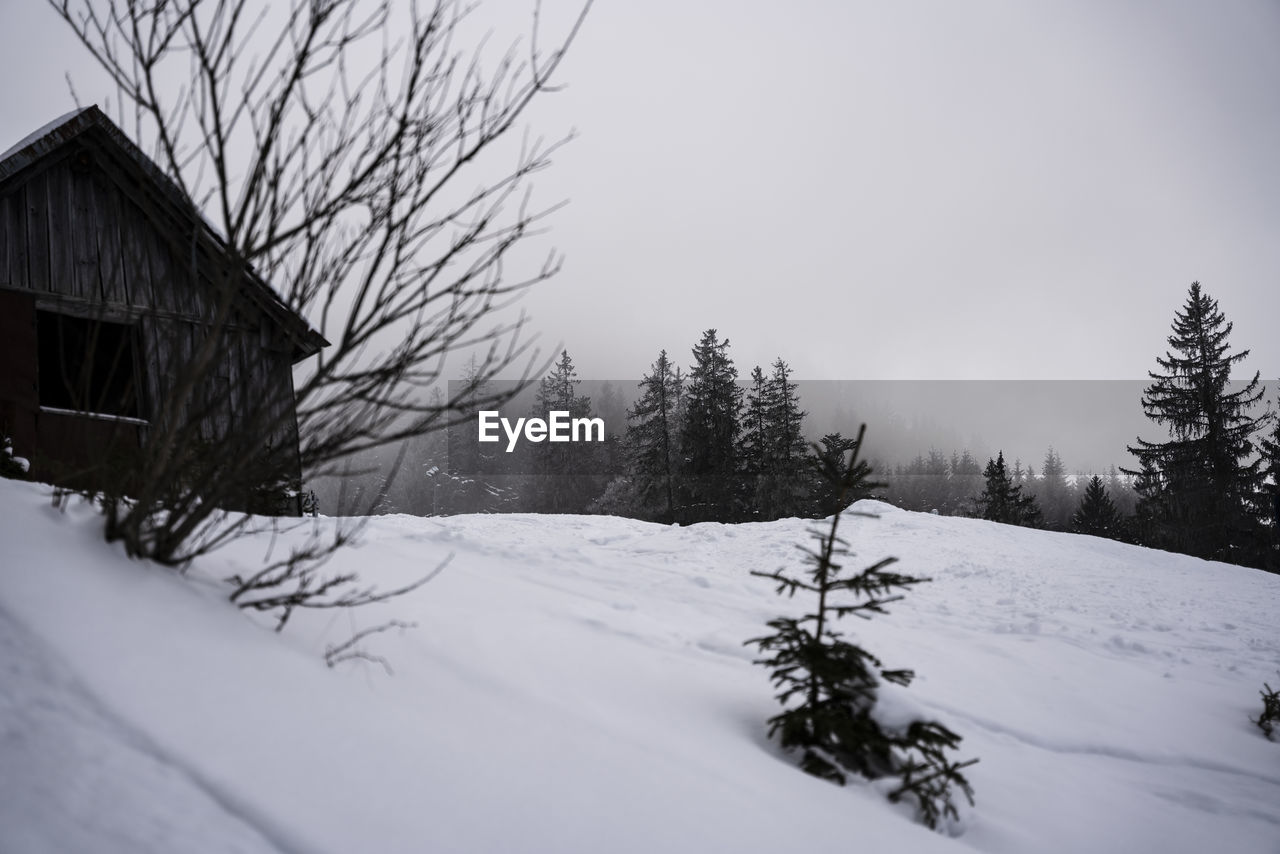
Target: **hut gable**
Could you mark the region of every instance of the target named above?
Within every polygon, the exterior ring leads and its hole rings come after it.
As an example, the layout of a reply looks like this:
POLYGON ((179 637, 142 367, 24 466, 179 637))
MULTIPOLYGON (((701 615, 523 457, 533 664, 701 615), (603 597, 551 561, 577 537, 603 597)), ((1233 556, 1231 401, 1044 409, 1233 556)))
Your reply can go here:
POLYGON ((172 392, 176 366, 183 365, 216 322, 221 288, 206 278, 209 269, 237 282, 214 365, 205 388, 196 392, 191 413, 209 438, 242 426, 251 407, 268 405, 291 414, 272 421, 271 435, 260 436, 264 449, 290 448, 296 460, 298 440, 293 408, 292 365, 322 348, 326 341, 285 305, 247 264, 229 277, 226 245, 175 185, 95 106, 69 113, 33 133, 0 156, 0 431, 13 437, 16 452, 33 459, 33 476, 84 485, 94 478, 86 474, 107 450, 139 449, 158 406, 172 392))

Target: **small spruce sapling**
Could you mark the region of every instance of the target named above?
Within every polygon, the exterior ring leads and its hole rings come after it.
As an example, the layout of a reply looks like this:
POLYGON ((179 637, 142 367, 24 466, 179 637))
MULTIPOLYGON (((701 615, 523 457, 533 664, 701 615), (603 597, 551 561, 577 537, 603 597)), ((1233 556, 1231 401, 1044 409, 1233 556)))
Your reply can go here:
POLYGON ((1264 709, 1260 716, 1256 719, 1251 719, 1262 731, 1269 740, 1274 740, 1273 735, 1280 723, 1280 692, 1271 688, 1269 684, 1264 683, 1264 690, 1259 692, 1263 699, 1264 709))
MULTIPOLYGON (((873 714, 880 679, 906 686, 915 675, 909 670, 886 670, 876 656, 845 640, 834 627, 837 620, 851 614, 865 618, 885 612, 884 605, 902 598, 900 591, 930 579, 887 571, 896 558, 885 558, 858 573, 842 576, 842 559, 851 552, 837 533, 842 513, 833 514, 829 529, 812 531, 818 548, 803 548, 812 567, 807 577, 796 577, 781 571, 751 573, 777 582, 777 592, 793 596, 798 590, 817 595, 814 611, 798 618, 781 617, 767 623, 776 633, 745 641, 767 656, 755 662, 772 668, 772 679, 785 710, 769 719, 769 732, 784 748, 803 750, 800 765, 808 773, 844 785, 848 771, 870 778, 900 776, 901 784, 887 795, 895 803, 910 793, 916 800, 921 821, 935 829, 941 817, 959 818, 950 794, 953 784, 973 803, 972 789, 960 770, 978 761, 949 762, 942 751, 957 747, 962 738, 938 722, 915 720, 899 732, 884 728, 873 714)), ((857 495, 871 471, 858 457, 866 425, 862 426, 846 463, 843 454, 819 456, 818 473, 842 497, 857 495)))

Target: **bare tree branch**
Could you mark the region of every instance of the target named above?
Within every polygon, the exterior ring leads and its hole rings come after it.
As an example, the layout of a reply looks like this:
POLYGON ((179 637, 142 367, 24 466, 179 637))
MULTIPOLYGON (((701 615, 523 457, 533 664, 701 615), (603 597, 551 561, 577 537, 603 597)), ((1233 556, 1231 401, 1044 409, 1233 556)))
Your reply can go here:
MULTIPOLYGON (((545 141, 522 126, 529 105, 558 87, 552 80, 582 27, 589 0, 549 51, 541 48, 542 9, 531 8, 531 38, 498 54, 483 38, 466 50, 472 8, 454 0, 367 3, 356 0, 293 0, 282 11, 239 0, 49 0, 116 89, 121 114, 131 109, 134 140, 148 151, 185 207, 185 236, 166 248, 192 287, 204 295, 195 343, 183 350, 163 399, 156 402, 133 486, 103 496, 108 539, 123 541, 129 553, 176 567, 264 524, 239 510, 277 509, 300 489, 301 473, 331 473, 352 456, 457 422, 461 399, 427 396, 442 381, 446 357, 463 349, 481 349, 477 384, 514 370, 527 380, 536 364, 523 317, 500 319, 514 298, 559 272, 562 258, 553 250, 531 267, 515 258, 560 204, 535 204, 530 185, 572 135, 545 141), (229 341, 263 332, 245 317, 246 294, 254 281, 271 283, 280 301, 276 309, 304 318, 329 344, 293 375, 295 399, 246 400, 232 382, 216 383, 229 341), (216 426, 222 412, 237 411, 235 428, 216 426)), ((360 584, 352 573, 324 575, 319 570, 359 529, 335 526, 332 538, 311 540, 246 577, 233 577, 231 600, 246 608, 274 612, 282 628, 295 608, 353 607, 402 595, 424 584, 444 566, 411 584, 386 591, 360 584)), ((522 388, 508 385, 483 400, 463 389, 467 405, 495 408, 522 388)), ((272 346, 298 349, 300 340, 281 340, 272 346)))

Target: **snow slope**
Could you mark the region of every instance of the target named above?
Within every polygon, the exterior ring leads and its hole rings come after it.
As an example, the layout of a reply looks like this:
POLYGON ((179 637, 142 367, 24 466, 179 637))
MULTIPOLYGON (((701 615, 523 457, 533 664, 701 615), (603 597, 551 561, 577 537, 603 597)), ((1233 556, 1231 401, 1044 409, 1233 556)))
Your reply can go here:
POLYGON ((842 788, 807 777, 765 740, 765 719, 777 709, 765 672, 742 644, 790 604, 749 571, 796 563, 810 522, 666 527, 607 517, 478 516, 445 518, 381 517, 369 521, 360 546, 338 554, 333 563, 388 586, 423 573, 451 553, 450 567, 413 595, 353 614, 322 612, 297 616, 282 636, 226 603, 223 578, 307 531, 240 541, 200 563, 185 577, 129 559, 101 541, 99 522, 86 507, 55 512, 41 486, 0 481, 0 852, 825 852, 1280 852, 1280 743, 1268 743, 1247 718, 1262 709, 1257 690, 1280 672, 1280 576, 1100 540, 906 512, 868 502, 882 517, 852 521, 844 530, 862 561, 895 554, 903 571, 933 576, 884 616, 845 627, 888 666, 915 668, 919 678, 890 699, 938 718, 961 734, 978 800, 957 838, 927 831, 865 783, 842 788), (323 648, 388 618, 414 620, 417 629, 375 636, 367 647, 392 662, 394 676, 367 662, 324 667, 323 648))

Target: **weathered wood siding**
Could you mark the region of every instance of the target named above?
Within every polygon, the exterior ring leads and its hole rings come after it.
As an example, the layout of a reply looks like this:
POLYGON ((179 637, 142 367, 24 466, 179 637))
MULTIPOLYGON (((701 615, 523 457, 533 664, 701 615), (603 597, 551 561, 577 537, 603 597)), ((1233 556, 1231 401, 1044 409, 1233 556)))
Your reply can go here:
MULTIPOLYGON (((215 310, 214 287, 197 267, 191 227, 168 213, 149 188, 107 150, 95 148, 90 138, 81 138, 0 186, 0 292, 32 297, 35 308, 83 317, 138 324, 142 344, 145 420, 155 417, 159 403, 168 399, 177 370, 194 354, 209 331, 215 310)), ((245 424, 256 405, 289 413, 263 441, 267 447, 297 447, 296 421, 293 414, 292 357, 288 348, 269 346, 279 338, 269 317, 250 302, 238 301, 221 345, 212 387, 202 391, 201 398, 221 401, 200 426, 209 438, 245 424)), ((27 341, 0 341, 0 362, 35 359, 27 341)), ((19 403, 9 394, 9 408, 30 406, 28 398, 19 403)))

